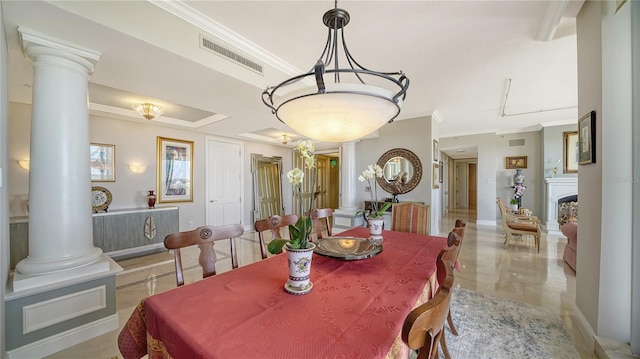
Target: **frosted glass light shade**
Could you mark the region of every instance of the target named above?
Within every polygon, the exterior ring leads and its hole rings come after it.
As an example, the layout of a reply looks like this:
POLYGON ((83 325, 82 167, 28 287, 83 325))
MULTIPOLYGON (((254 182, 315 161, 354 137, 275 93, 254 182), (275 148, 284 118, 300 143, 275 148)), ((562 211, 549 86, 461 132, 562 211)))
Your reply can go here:
POLYGON ((402 102, 394 103, 392 99, 395 94, 391 91, 370 85, 358 84, 332 83, 327 85, 327 92, 319 94, 316 86, 311 86, 298 90, 283 94, 274 102, 277 117, 297 132, 309 138, 327 142, 348 142, 365 136, 374 132, 399 114, 402 102))
POLYGON ((163 109, 156 105, 149 103, 135 103, 137 104, 132 104, 132 108, 141 115, 148 120, 150 120, 156 117, 161 115, 164 111, 163 109))

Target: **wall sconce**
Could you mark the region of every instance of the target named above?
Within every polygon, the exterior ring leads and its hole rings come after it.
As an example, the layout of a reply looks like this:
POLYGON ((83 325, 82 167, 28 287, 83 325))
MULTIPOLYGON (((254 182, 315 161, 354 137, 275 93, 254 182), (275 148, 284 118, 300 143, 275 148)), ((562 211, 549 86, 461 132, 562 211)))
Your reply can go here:
POLYGON ((286 145, 290 140, 291 142, 291 138, 290 136, 286 134, 283 134, 279 136, 278 135, 277 140, 280 142, 284 145, 286 145))
POLYGON ((135 103, 137 104, 132 104, 132 108, 141 115, 148 120, 151 120, 156 117, 160 115, 164 112, 163 109, 156 105, 149 103, 135 103))
POLYGON ((144 173, 146 170, 147 166, 144 165, 132 164, 128 166, 131 172, 138 174, 144 173))
POLYGON ((30 169, 30 161, 28 160, 19 160, 17 161, 20 167, 27 171, 31 170, 30 169))

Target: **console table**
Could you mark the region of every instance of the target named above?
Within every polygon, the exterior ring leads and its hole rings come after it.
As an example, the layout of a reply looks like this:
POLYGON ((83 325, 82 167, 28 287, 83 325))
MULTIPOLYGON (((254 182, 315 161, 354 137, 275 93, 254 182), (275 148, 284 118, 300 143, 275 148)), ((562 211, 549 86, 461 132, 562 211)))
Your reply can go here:
MULTIPOLYGON (((93 214, 93 242, 95 246, 100 248, 114 259, 123 259, 166 250, 163 243, 166 235, 179 231, 179 209, 176 205, 151 209, 145 208, 114 210, 93 214)), ((14 269, 16 264, 28 256, 28 216, 10 218, 10 268, 14 269)))

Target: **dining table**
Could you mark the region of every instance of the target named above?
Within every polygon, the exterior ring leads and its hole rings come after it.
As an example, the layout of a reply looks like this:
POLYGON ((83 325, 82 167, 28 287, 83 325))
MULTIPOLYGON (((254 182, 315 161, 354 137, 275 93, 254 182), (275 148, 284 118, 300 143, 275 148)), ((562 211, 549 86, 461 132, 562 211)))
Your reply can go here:
MULTIPOLYGON (((162 358, 216 359, 251 358, 364 358, 406 358, 408 349, 403 343, 400 336, 404 320, 412 309, 429 300, 437 289, 436 270, 437 255, 447 246, 447 239, 443 237, 384 230, 382 249, 377 255, 357 260, 349 260, 313 253, 311 271, 312 290, 306 295, 292 295, 284 289, 288 276, 287 255, 281 254, 145 298, 137 306, 119 334, 118 344, 124 359, 140 358, 147 354, 149 359, 162 358)), ((369 228, 357 227, 333 236, 338 237, 368 238, 369 228)))

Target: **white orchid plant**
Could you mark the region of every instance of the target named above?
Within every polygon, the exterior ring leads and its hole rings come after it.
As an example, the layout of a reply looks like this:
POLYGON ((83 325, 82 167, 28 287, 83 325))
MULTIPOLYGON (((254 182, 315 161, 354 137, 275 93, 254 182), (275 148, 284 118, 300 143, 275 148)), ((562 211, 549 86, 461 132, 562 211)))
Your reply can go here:
MULTIPOLYGON (((303 182, 305 174, 303 170, 296 167, 287 173, 287 179, 294 187, 298 194, 300 206, 300 216, 295 225, 289 225, 289 230, 291 239, 274 239, 268 245, 269 252, 273 254, 279 253, 285 245, 292 249, 303 249, 308 248, 309 238, 312 228, 312 222, 310 217, 305 214, 309 214, 314 205, 314 196, 311 196, 308 211, 305 212, 303 208, 302 193, 303 182)), ((304 159, 304 166, 311 171, 312 179, 311 189, 315 188, 317 171, 316 167, 315 146, 313 142, 309 140, 300 140, 293 151, 298 151, 304 159)))
MULTIPOLYGON (((370 219, 374 219, 381 218, 383 215, 391 205, 391 202, 386 202, 380 207, 378 206, 377 197, 377 178, 383 177, 383 171, 381 167, 377 164, 373 165, 369 165, 362 173, 357 179, 361 182, 367 182, 368 186, 372 189, 371 194, 372 199, 370 212, 366 216, 370 219), (373 187, 371 183, 373 179, 373 187)), ((365 212, 361 210, 356 212, 356 216, 357 215, 365 212)))

